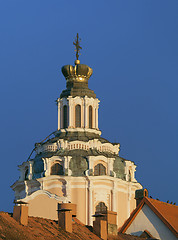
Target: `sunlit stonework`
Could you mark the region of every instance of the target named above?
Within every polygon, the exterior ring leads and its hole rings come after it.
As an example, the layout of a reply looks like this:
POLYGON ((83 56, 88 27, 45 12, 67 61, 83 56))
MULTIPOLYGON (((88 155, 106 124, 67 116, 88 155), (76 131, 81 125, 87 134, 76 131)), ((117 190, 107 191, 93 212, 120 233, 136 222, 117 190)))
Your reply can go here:
POLYGON ((108 210, 116 211, 118 213, 117 218, 118 227, 122 225, 136 205, 134 197, 136 189, 143 188, 135 179, 135 173, 136 165, 131 161, 126 160, 119 156, 120 143, 112 143, 101 137, 101 132, 98 126, 98 114, 99 102, 94 92, 88 88, 88 81, 92 73, 92 69, 86 65, 81 64, 78 59, 75 62, 75 66, 67 65, 62 68, 62 72, 66 80, 66 88, 57 100, 58 112, 58 129, 43 141, 35 145, 35 155, 19 166, 20 172, 20 178, 11 186, 15 193, 15 199, 29 203, 29 215, 57 220, 57 204, 63 202, 71 202, 77 204, 77 218, 87 225, 92 225, 93 221, 92 215, 101 208, 107 207, 108 210))

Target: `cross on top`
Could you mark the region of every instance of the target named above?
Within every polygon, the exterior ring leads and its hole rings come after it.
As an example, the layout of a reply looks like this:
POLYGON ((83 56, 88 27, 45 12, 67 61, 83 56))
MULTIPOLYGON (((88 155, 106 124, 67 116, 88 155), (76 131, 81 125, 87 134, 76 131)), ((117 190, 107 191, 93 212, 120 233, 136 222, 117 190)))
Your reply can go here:
POLYGON ((78 32, 75 39, 76 40, 72 43, 75 45, 76 59, 78 60, 80 52, 80 51, 82 48, 80 45, 81 38, 80 40, 78 32))

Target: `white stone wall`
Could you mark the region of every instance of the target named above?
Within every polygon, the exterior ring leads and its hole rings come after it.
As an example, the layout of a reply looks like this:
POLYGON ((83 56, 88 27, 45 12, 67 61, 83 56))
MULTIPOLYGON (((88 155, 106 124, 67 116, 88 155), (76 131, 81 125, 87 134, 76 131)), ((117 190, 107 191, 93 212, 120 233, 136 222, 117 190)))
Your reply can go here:
POLYGON ((72 98, 74 97, 69 96, 68 98, 64 98, 60 99, 60 98, 57 99, 58 111, 58 130, 59 130, 64 128, 63 121, 63 107, 66 105, 68 108, 68 118, 67 120, 68 124, 68 128, 75 128, 75 107, 78 103, 81 107, 81 128, 89 128, 89 106, 92 106, 92 128, 94 129, 98 129, 98 113, 99 103, 100 101, 96 98, 90 98, 86 96, 84 97, 79 97, 79 96, 72 98))

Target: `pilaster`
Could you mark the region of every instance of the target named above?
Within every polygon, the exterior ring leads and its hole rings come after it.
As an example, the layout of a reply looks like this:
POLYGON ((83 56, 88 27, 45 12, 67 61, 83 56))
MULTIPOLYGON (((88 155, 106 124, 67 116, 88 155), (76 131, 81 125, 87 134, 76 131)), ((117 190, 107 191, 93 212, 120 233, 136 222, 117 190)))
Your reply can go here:
POLYGON ((88 128, 88 116, 89 118, 88 110, 89 112, 88 107, 88 100, 86 96, 85 95, 84 102, 84 108, 85 114, 84 112, 85 115, 84 120, 85 118, 84 122, 85 120, 84 127, 87 128, 88 128))
POLYGON ((61 102, 60 107, 60 129, 63 128, 63 104, 61 102))
POLYGON ((93 221, 92 217, 93 213, 93 184, 91 180, 91 178, 88 183, 88 198, 89 202, 88 207, 88 225, 91 226, 93 225, 93 221))
POLYGON ((65 186, 66 188, 66 194, 68 202, 71 202, 71 183, 68 179, 67 182, 65 186))
POLYGON ((65 175, 71 176, 71 172, 72 173, 70 169, 69 168, 69 164, 72 157, 73 156, 64 156, 64 171, 65 175))
POLYGON ((81 127, 84 128, 85 126, 85 121, 84 123, 85 120, 85 116, 84 118, 85 112, 85 108, 84 99, 82 99, 81 106, 81 127))
POLYGON ((113 211, 117 212, 117 208, 116 210, 117 207, 116 205, 117 201, 117 198, 116 200, 117 196, 116 183, 117 182, 113 181, 112 196, 112 211, 113 211))

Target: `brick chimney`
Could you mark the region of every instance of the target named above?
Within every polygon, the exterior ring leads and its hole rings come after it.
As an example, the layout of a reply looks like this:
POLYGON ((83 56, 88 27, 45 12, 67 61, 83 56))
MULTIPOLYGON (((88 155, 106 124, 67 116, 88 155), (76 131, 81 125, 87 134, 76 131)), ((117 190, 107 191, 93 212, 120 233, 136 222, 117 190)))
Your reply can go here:
POLYGON ((117 235, 118 231, 117 233, 117 212, 107 210, 107 211, 99 213, 94 213, 96 214, 92 216, 95 217, 95 221, 93 223, 93 229, 94 233, 102 239, 107 239, 108 235, 108 234, 113 235, 117 235))
POLYGON ((14 206, 13 213, 13 218, 21 224, 25 226, 29 225, 28 224, 28 207, 27 203, 20 201, 15 201, 13 202, 17 205, 14 206))
POLYGON ((148 197, 148 190, 146 189, 138 189, 140 190, 136 190, 135 192, 136 206, 138 206, 140 202, 141 202, 144 197, 148 197))
POLYGON ((104 214, 96 214, 92 216, 95 217, 95 221, 93 223, 93 233, 95 234, 99 237, 104 240, 107 240, 108 235, 107 222, 106 218, 104 214))
POLYGON ((72 233, 72 217, 76 216, 76 204, 68 203, 60 203, 62 204, 58 204, 58 226, 62 228, 66 231, 72 233))

